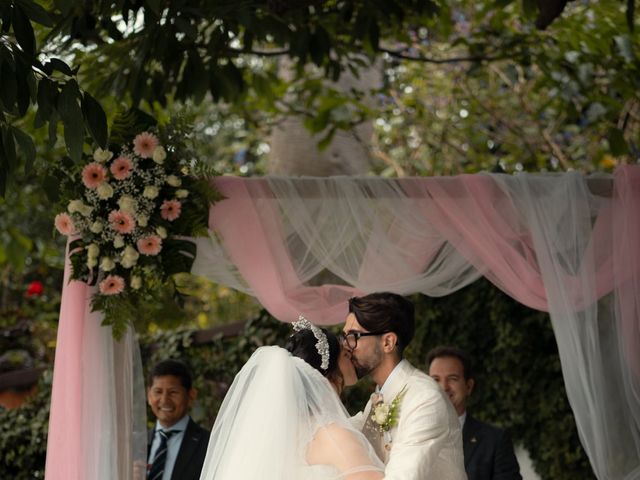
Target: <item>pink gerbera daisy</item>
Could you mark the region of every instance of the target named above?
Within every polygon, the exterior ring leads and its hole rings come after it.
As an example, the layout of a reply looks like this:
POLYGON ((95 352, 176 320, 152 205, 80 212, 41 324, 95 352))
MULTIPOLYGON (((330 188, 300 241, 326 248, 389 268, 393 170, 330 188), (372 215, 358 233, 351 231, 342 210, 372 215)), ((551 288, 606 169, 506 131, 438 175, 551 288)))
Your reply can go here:
POLYGON ((99 284, 99 288, 100 292, 104 295, 115 295, 119 294, 123 292, 125 286, 125 282, 123 278, 117 275, 109 275, 99 284))
POLYGON ((111 165, 110 170, 114 177, 118 180, 123 180, 127 178, 130 174, 133 167, 133 164, 129 157, 123 155, 117 158, 111 165))
POLYGON ((162 248, 162 241, 160 237, 156 235, 148 235, 148 236, 141 238, 137 241, 137 245, 138 249, 141 254, 146 255, 154 256, 159 254, 162 248))
POLYGON ((179 217, 181 213, 181 203, 177 200, 165 200, 161 206, 161 214, 162 218, 169 221, 173 221, 179 217))
POLYGON ((83 183, 87 188, 91 189, 95 189, 105 180, 107 173, 105 167, 96 162, 93 162, 88 164, 83 168, 82 173, 82 179, 83 183))
POLYGON ((114 210, 110 212, 108 219, 110 223, 111 228, 115 231, 121 234, 126 234, 131 233, 134 229, 136 225, 134 218, 129 214, 125 212, 117 210, 114 210))
POLYGON ((67 213, 61 213, 55 216, 54 222, 56 229, 62 234, 66 236, 71 235, 75 233, 75 227, 72 219, 67 213))
POLYGON ((147 132, 143 132, 135 137, 134 142, 134 152, 138 155, 143 158, 148 158, 152 157, 155 149, 159 144, 159 141, 157 137, 151 133, 147 132))

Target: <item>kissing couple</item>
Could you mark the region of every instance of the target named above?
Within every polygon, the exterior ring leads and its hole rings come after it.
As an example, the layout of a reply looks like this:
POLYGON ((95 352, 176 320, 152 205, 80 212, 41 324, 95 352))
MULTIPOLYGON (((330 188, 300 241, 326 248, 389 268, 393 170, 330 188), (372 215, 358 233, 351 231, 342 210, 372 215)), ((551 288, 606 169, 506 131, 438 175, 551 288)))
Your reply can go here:
POLYGON ((342 334, 337 336, 302 317, 293 324, 294 332, 284 348, 272 346, 258 348, 236 376, 222 404, 211 434, 200 480, 323 480, 334 479, 357 480, 466 480, 460 425, 453 406, 434 380, 411 365, 403 356, 404 349, 410 342, 415 331, 414 306, 408 299, 394 293, 382 292, 351 298, 342 334), (363 410, 351 418, 340 400, 341 391, 367 374, 377 384, 376 391, 363 410))

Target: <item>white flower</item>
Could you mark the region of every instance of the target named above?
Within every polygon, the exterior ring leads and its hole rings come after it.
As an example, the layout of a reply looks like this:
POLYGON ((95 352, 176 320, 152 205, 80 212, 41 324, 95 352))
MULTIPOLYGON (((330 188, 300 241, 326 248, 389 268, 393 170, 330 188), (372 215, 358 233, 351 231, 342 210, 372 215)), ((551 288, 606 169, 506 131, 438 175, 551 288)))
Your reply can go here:
POLYGON ((152 157, 155 162, 159 164, 163 164, 166 157, 167 156, 166 151, 163 146, 158 146, 154 149, 152 157))
POLYGON ((100 199, 106 200, 112 197, 114 193, 114 190, 112 186, 107 182, 103 182, 97 187, 96 191, 100 199))
POLYGON ((114 248, 122 248, 124 245, 124 240, 122 236, 120 235, 116 235, 114 238, 113 244, 114 248))
POLYGON ((159 226, 156 228, 156 232, 158 236, 162 239, 168 238, 167 237, 167 232, 166 228, 162 227, 163 226, 159 226))
POLYGON ((94 151, 93 155, 93 159, 98 162, 102 163, 107 161, 111 159, 113 157, 113 153, 112 152, 108 150, 104 150, 100 148, 98 148, 94 151))
POLYGON ((90 259, 97 259, 99 255, 100 250, 98 245, 93 243, 86 247, 87 253, 87 257, 90 259))
POLYGON ((144 215, 140 215, 136 217, 136 221, 139 226, 142 227, 146 227, 148 224, 148 217, 144 215))
POLYGON ((88 268, 92 268, 96 266, 97 266, 98 262, 97 258, 89 257, 87 259, 87 264, 88 268))
POLYGON ((141 277, 136 275, 132 275, 130 279, 130 286, 135 290, 139 289, 142 285, 142 281, 141 277))
POLYGON ((389 416, 390 408, 389 404, 381 403, 374 407, 373 419, 377 424, 382 425, 386 423, 389 416))
POLYGON ((136 249, 131 246, 127 246, 124 250, 122 255, 121 262, 120 262, 124 268, 131 268, 136 264, 139 257, 139 254, 136 249))
POLYGON ((103 257, 100 264, 100 269, 106 272, 110 271, 114 268, 116 264, 115 264, 114 260, 109 257, 103 257))
POLYGON ((188 197, 189 193, 189 191, 184 189, 180 189, 175 192, 175 196, 178 198, 184 198, 188 197))
POLYGON ((104 227, 103 223, 99 221, 95 221, 89 228, 92 233, 98 234, 98 233, 102 232, 102 231, 104 227))
POLYGON ((167 182, 170 186, 177 187, 181 186, 181 179, 174 175, 169 175, 167 178, 167 182))
POLYGON ((146 198, 151 199, 155 199, 159 194, 159 189, 157 186, 149 185, 150 186, 146 186, 143 192, 143 196, 146 198))
POLYGON ((93 208, 90 206, 83 203, 82 200, 71 200, 69 203, 67 208, 70 213, 79 213, 83 216, 88 216, 92 212, 93 208))
POLYGON ((136 200, 132 197, 127 195, 123 195, 118 201, 118 203, 120 210, 126 213, 134 214, 137 206, 136 200))

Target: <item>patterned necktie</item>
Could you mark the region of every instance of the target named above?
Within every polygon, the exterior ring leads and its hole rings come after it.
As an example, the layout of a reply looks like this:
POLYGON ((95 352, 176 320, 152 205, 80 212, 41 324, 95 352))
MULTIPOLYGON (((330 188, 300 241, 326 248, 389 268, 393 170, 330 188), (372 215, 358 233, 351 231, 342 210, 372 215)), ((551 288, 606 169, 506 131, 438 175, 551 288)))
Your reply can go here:
POLYGON ((167 443, 169 438, 174 434, 179 433, 179 430, 172 430, 166 431, 162 430, 158 430, 158 434, 160 435, 160 444, 157 450, 152 464, 147 477, 148 480, 161 480, 164 472, 167 455, 167 443))

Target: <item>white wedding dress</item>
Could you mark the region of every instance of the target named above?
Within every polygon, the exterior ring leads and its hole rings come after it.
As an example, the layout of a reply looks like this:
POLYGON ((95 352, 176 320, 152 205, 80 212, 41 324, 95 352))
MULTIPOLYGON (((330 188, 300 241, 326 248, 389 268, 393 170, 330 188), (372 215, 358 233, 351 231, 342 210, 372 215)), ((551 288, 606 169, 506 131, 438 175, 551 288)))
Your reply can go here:
POLYGON ((310 365, 279 347, 260 347, 239 372, 224 400, 213 428, 200 480, 326 480, 331 479, 356 480, 377 480, 383 477, 384 466, 365 437, 351 426, 347 412, 329 381, 310 365))

